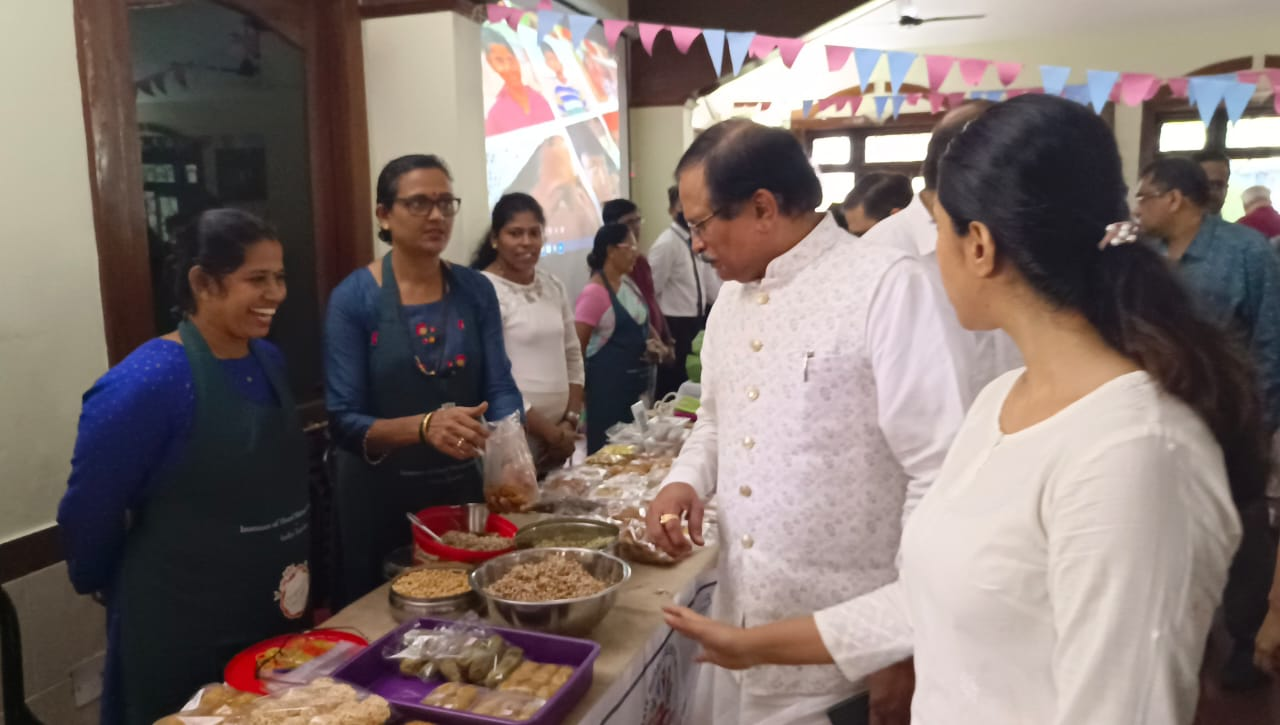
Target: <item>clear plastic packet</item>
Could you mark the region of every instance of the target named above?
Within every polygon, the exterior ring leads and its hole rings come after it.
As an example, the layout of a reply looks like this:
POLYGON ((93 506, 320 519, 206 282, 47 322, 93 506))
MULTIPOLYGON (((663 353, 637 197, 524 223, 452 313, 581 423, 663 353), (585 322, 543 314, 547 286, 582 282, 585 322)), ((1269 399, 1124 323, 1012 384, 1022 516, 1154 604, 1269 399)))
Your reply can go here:
POLYGON ((523 649, 512 645, 490 630, 473 622, 465 620, 439 629, 413 629, 405 633, 398 645, 391 643, 384 652, 385 658, 397 661, 401 674, 427 681, 441 679, 455 683, 498 687, 524 660, 523 649))
MULTIPOLYGON (((620 532, 617 550, 618 555, 630 562, 660 566, 671 566, 688 557, 675 558, 658 548, 648 537, 644 506, 631 506, 615 515, 612 520, 619 525, 620 532)), ((702 534, 705 546, 710 546, 716 544, 718 527, 716 509, 709 503, 704 510, 702 534)), ((688 537, 688 526, 686 522, 682 528, 683 533, 688 537)))
POLYGON ((540 492, 538 485, 536 468, 529 449, 523 424, 517 412, 490 425, 490 435, 486 443, 484 458, 484 494, 490 510, 496 513, 526 512, 539 500, 540 492))
POLYGON ((270 694, 291 687, 304 685, 318 678, 331 675, 363 647, 352 642, 343 641, 336 643, 327 651, 293 669, 271 670, 262 670, 259 677, 270 694))
POLYGON ((514 691, 489 691, 482 694, 472 708, 471 713, 476 715, 493 717, 520 722, 532 719, 546 703, 546 699, 514 691))
POLYGON ((251 696, 239 698, 228 694, 226 686, 209 686, 202 689, 183 711, 157 721, 157 725, 265 725, 301 723, 316 725, 323 723, 341 723, 345 725, 385 725, 392 717, 390 705, 381 697, 327 677, 320 677, 305 685, 286 689, 264 697, 251 696))

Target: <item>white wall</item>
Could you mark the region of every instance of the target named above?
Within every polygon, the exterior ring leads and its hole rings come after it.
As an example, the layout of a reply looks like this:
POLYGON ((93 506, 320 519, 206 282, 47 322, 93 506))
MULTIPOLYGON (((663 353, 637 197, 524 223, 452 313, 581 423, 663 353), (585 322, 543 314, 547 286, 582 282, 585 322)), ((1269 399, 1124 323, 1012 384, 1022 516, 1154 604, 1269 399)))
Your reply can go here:
MULTIPOLYGON (((454 177, 454 193, 464 200, 445 256, 452 261, 465 263, 487 227, 489 216, 484 138, 484 108, 481 85, 480 25, 453 12, 440 12, 369 20, 362 22, 363 34, 372 188, 382 167, 393 158, 409 153, 435 153, 448 163, 454 177)), ((381 256, 388 247, 375 240, 375 255, 381 256)))
POLYGON ((644 218, 641 248, 646 251, 660 233, 669 226, 667 189, 674 183, 673 173, 679 160, 692 141, 693 136, 689 111, 683 106, 632 108, 628 116, 631 154, 631 198, 640 208, 644 218))
POLYGON ((0 515, 0 541, 12 539, 52 524, 68 472, 81 396, 107 365, 86 147, 71 0, 0 3, 0 84, 9 100, 0 113, 0 227, 0 409, 0 515))

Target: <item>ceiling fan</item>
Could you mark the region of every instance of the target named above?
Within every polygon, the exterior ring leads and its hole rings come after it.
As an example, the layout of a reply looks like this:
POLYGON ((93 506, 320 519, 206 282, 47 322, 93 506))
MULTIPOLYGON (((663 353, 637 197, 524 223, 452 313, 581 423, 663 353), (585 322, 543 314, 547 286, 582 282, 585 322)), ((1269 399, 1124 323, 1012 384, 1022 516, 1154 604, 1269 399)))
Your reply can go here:
POLYGON ((985 18, 986 14, 967 14, 926 17, 921 16, 914 0, 896 0, 899 17, 896 25, 906 28, 918 27, 927 23, 946 21, 974 20, 985 18))

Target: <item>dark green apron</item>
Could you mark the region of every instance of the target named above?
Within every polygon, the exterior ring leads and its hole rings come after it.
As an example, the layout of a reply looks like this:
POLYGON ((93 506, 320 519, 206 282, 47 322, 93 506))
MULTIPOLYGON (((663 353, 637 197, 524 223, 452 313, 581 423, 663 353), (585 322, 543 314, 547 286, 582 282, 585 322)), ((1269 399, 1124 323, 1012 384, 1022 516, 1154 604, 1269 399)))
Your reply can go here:
POLYGON ((126 725, 147 725, 181 707, 201 685, 222 681, 223 667, 235 653, 260 640, 302 628, 307 607, 309 532, 309 496, 305 442, 287 381, 265 360, 258 356, 280 403, 277 407, 252 402, 238 392, 194 325, 185 320, 178 326, 192 374, 196 403, 191 437, 180 459, 156 483, 153 494, 138 512, 130 532, 111 602, 120 614, 120 700, 126 725))
MULTIPOLYGON (((394 549, 411 544, 411 530, 404 513, 434 506, 479 502, 483 500, 482 474, 476 461, 460 462, 428 446, 417 444, 394 452, 376 466, 368 464, 361 455, 341 449, 333 450, 334 475, 335 563, 333 606, 344 607, 383 583, 383 561, 394 549)), ((469 407, 483 402, 482 379, 479 369, 484 354, 472 308, 458 287, 448 266, 444 265, 447 309, 457 314, 466 329, 465 345, 466 366, 454 370, 453 375, 428 377, 418 369, 413 353, 411 330, 402 312, 399 290, 388 253, 384 258, 376 341, 370 350, 369 385, 372 417, 386 419, 425 414, 448 403, 469 407)))
POLYGON ((609 293, 615 317, 614 331, 604 346, 586 360, 586 388, 587 446, 588 453, 593 453, 606 444, 606 430, 616 424, 633 420, 631 406, 638 401, 647 389, 649 381, 650 365, 644 359, 647 350, 648 328, 635 320, 620 302, 607 280, 602 277, 602 283, 609 293))

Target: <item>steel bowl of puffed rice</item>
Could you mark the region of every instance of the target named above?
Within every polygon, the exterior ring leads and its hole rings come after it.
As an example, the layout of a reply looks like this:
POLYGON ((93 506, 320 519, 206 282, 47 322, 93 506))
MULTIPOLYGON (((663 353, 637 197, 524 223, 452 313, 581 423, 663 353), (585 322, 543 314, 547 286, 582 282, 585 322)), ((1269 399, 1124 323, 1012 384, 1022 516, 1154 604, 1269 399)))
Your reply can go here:
POLYGON ((392 581, 388 595, 393 618, 398 622, 424 617, 449 618, 460 616, 477 608, 480 602, 468 578, 474 567, 449 561, 419 565, 405 571, 392 581))
POLYGON ((517 551, 493 559, 477 568, 470 576, 472 588, 487 605, 491 617, 506 624, 534 631, 575 636, 586 636, 601 622, 615 603, 619 592, 631 575, 630 565, 607 552, 572 548, 542 548, 517 551))

